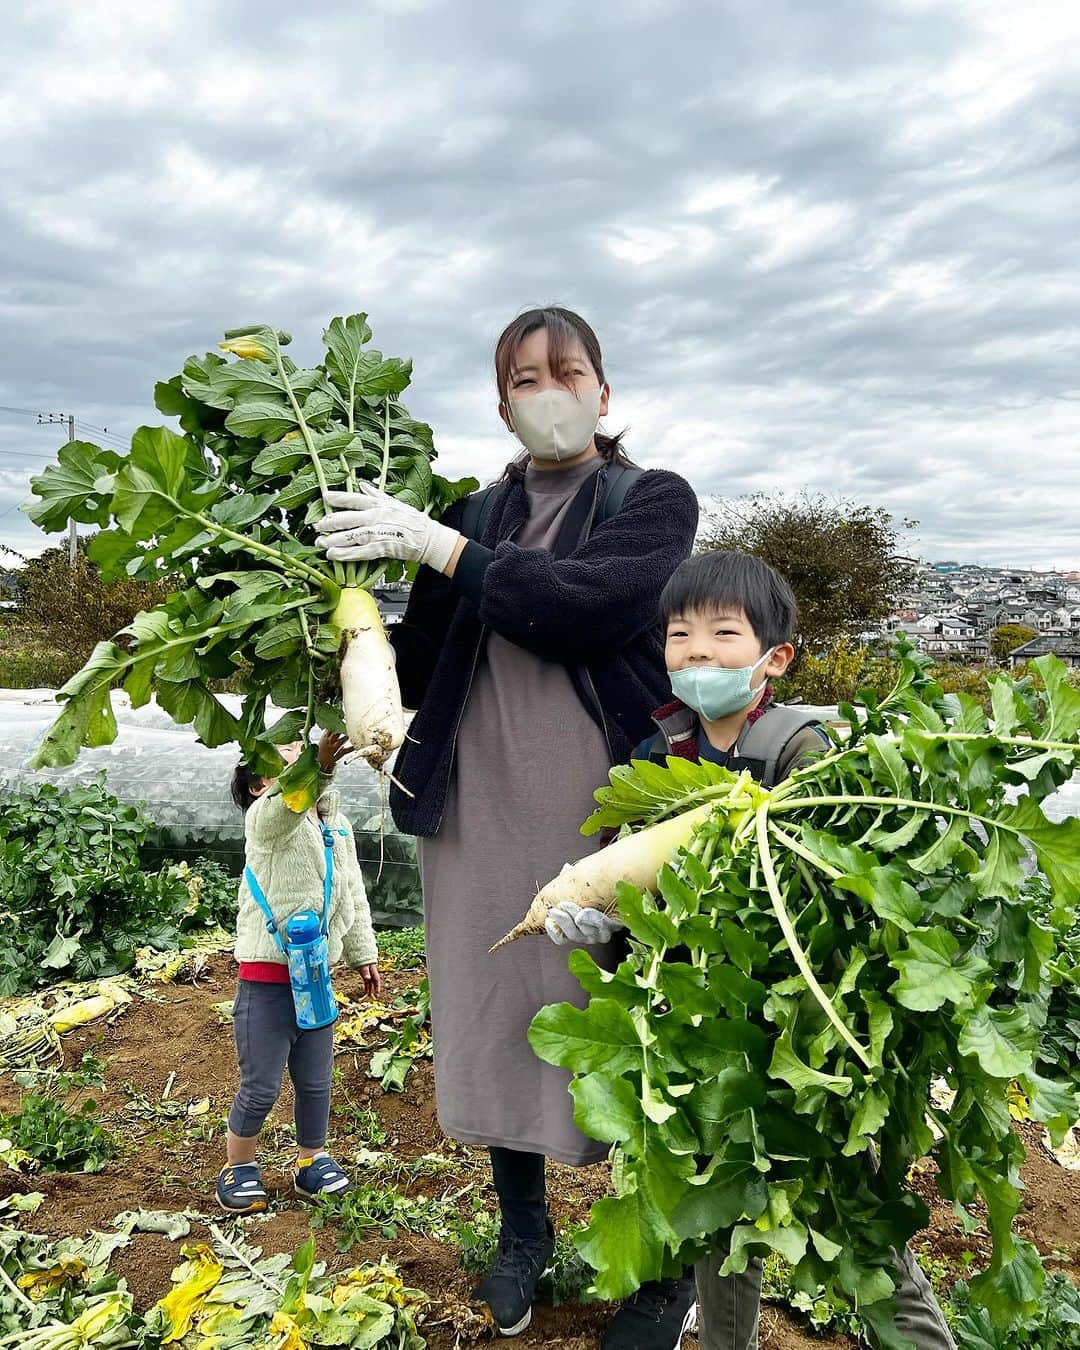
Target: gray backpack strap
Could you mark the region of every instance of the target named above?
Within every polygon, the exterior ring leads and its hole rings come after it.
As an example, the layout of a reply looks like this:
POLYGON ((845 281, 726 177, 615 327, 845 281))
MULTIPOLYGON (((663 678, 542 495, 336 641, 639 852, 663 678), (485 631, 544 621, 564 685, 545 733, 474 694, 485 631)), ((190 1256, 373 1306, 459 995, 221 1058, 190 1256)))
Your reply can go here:
POLYGON ((621 508, 629 491, 645 471, 636 465, 612 464, 605 467, 593 525, 595 527, 616 516, 621 508))
POLYGON ((778 766, 788 745, 795 736, 808 727, 821 725, 825 719, 820 709, 807 705, 772 704, 762 716, 752 723, 738 744, 738 759, 732 762, 731 768, 737 771, 743 761, 752 761, 741 766, 748 767, 761 784, 768 789, 775 786, 778 766))

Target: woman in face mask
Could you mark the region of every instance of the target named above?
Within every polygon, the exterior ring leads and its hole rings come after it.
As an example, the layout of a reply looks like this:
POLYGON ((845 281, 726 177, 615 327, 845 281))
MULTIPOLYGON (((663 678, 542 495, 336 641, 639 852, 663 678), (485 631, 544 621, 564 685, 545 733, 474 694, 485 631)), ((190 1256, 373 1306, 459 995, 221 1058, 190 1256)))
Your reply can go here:
MULTIPOLYGON (((623 761, 650 729, 650 712, 669 697, 657 612, 660 593, 677 564, 691 552, 699 510, 686 481, 671 472, 631 468, 618 438, 598 430, 611 398, 596 334, 580 316, 559 307, 521 314, 499 337, 495 357, 499 415, 525 448, 483 498, 457 504, 441 524, 378 492, 328 495, 335 511, 318 526, 330 558, 344 560, 395 557, 421 563, 403 622, 390 630, 404 703, 418 710, 395 768, 394 815, 399 827, 420 836, 439 1122, 449 1137, 489 1147, 504 1222, 498 1257, 479 1290, 505 1335, 527 1326, 535 1285, 551 1256, 552 1232, 545 1201, 544 1156, 573 1165, 600 1161, 608 1150, 576 1130, 567 1074, 539 1061, 526 1042, 527 1027, 541 1006, 566 999, 583 1006, 586 996, 567 968, 566 954, 545 943, 521 943, 489 958, 487 949, 517 918, 539 885, 598 845, 579 832, 611 764, 623 761)), ((611 947, 590 949, 601 964, 613 965, 611 947)))

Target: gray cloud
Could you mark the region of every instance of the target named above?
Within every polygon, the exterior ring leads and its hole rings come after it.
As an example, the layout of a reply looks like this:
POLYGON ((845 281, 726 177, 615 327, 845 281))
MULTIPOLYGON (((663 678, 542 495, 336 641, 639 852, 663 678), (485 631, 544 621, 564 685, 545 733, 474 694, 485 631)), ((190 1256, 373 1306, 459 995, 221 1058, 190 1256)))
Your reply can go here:
MULTIPOLYGON (((1080 402, 1080 16, 1050 0, 1017 11, 976 0, 853 0, 826 6, 645 0, 592 10, 553 0, 530 14, 486 1, 466 8, 442 0, 296 6, 91 0, 76 9, 56 2, 9 21, 10 78, 0 100, 0 149, 8 191, 0 211, 0 322, 5 336, 0 405, 75 411, 81 420, 122 433, 155 418, 151 387, 236 323, 265 319, 294 330, 302 358, 331 314, 366 308, 383 349, 415 357, 411 407, 434 424, 447 471, 492 475, 513 448, 495 416, 489 352, 502 323, 525 304, 555 299, 583 309, 602 335, 615 392, 611 422, 629 425, 638 459, 679 468, 703 494, 807 487, 842 492, 920 520, 919 545, 927 554, 1080 567, 1075 508, 1080 402)), ((36 548, 42 540, 13 508, 57 437, 26 418, 0 413, 0 541, 36 548)))

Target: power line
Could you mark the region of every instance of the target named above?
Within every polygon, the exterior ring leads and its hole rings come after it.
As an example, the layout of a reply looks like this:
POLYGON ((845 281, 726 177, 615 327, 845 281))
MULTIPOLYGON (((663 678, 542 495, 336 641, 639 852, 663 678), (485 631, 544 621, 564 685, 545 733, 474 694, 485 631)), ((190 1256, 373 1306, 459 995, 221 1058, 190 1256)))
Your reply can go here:
POLYGON ((19 509, 32 500, 31 495, 28 495, 20 501, 0 512, 0 519, 19 509))
MULTIPOLYGON (((4 413, 35 418, 39 424, 44 426, 58 424, 69 419, 66 415, 47 413, 38 410, 0 405, 0 413, 4 413)), ((108 428, 99 426, 76 418, 76 425, 86 430, 102 436, 126 449, 128 443, 121 434, 110 432, 108 428)))
POLYGON ((123 441, 123 437, 115 432, 111 432, 105 427, 99 427, 94 424, 77 419, 77 425, 96 433, 111 437, 113 439, 123 441))
POLYGON ((97 427, 92 424, 76 420, 76 427, 92 432, 113 443, 126 449, 128 444, 121 435, 109 431, 105 428, 97 427))

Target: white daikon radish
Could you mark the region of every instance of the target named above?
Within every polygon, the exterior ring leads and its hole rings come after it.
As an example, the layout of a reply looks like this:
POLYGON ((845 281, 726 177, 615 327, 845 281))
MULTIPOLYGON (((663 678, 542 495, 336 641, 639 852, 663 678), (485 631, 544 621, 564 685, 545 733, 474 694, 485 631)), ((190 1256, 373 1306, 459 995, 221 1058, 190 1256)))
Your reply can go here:
POLYGON ((342 589, 332 620, 342 633, 343 647, 340 672, 344 720, 350 742, 375 770, 380 770, 391 754, 404 741, 404 720, 394 658, 375 600, 369 592, 358 588, 342 589))
POLYGON ((626 882, 641 889, 655 889, 658 873, 679 848, 687 845, 696 830, 710 815, 713 807, 707 804, 620 840, 601 850, 567 866, 536 895, 523 920, 490 949, 492 953, 522 936, 544 933, 546 917, 556 905, 568 900, 581 907, 597 909, 611 917, 617 917, 617 887, 619 882, 626 882))

